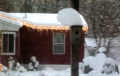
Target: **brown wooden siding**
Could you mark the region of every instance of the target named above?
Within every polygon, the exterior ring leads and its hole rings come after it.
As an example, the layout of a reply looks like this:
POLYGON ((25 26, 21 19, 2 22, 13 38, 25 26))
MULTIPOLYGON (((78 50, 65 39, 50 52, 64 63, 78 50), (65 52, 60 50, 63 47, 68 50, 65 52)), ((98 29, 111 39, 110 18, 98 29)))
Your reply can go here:
MULTIPOLYGON (((61 31, 50 31, 52 30, 45 31, 47 30, 39 31, 35 30, 37 29, 32 29, 28 28, 25 26, 23 26, 20 30, 20 50, 22 61, 24 64, 28 64, 30 61, 30 57, 32 56, 36 56, 37 60, 41 63, 39 64, 70 64, 70 34, 69 30, 68 32, 65 31, 61 32, 61 33, 65 33, 66 34, 65 39, 65 54, 61 55, 63 54, 53 54, 52 48, 53 46, 53 33, 57 33, 56 32, 60 33, 60 32, 61 31)), ((81 62, 84 56, 84 41, 83 42, 80 46, 81 50, 80 51, 80 60, 81 62)), ((84 36, 83 36, 83 40, 84 40, 84 36)), ((84 35, 84 33, 82 34, 84 35)))

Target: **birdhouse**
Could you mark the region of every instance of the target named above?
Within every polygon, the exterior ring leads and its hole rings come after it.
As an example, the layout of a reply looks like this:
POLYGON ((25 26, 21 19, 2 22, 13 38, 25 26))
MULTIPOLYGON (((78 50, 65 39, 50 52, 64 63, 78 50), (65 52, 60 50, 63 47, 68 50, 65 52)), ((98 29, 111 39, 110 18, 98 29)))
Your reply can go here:
POLYGON ((71 44, 74 45, 80 45, 81 42, 82 44, 82 26, 78 25, 75 25, 70 27, 71 29, 71 35, 70 33, 71 37, 71 44))

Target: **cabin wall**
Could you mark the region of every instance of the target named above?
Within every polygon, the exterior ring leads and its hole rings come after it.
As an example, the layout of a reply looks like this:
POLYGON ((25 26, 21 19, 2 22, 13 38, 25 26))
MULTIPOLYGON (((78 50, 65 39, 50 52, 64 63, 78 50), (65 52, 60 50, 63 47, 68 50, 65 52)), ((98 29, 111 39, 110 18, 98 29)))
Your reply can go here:
MULTIPOLYGON (((41 63, 39 64, 70 64, 70 32, 68 31, 69 32, 64 31, 60 32, 61 31, 54 31, 50 30, 46 31, 47 30, 39 31, 35 30, 37 29, 32 29, 25 26, 23 26, 20 30, 20 55, 22 60, 21 63, 28 64, 30 61, 30 57, 32 56, 36 56, 37 60, 41 63), (65 54, 53 54, 53 33, 65 33, 65 54)), ((83 59, 84 55, 84 46, 82 43, 80 47, 82 51, 80 51, 80 62, 83 59)))
POLYGON ((18 54, 19 50, 19 32, 17 31, 18 32, 14 31, 3 31, 6 32, 16 32, 16 36, 15 45, 16 43, 15 48, 15 55, 5 55, 1 55, 1 59, 0 59, 2 64, 6 66, 8 66, 8 58, 11 56, 12 56, 15 61, 18 62, 19 60, 19 52, 18 54))

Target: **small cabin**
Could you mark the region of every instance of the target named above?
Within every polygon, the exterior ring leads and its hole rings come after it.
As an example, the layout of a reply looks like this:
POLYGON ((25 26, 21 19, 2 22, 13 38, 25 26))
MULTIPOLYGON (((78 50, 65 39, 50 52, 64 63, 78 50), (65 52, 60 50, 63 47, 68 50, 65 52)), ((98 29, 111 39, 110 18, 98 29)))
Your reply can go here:
MULTIPOLYGON (((41 64, 60 64, 64 65, 70 64, 71 55, 70 48, 70 28, 67 26, 62 25, 62 24, 57 21, 57 14, 39 13, 10 13, 0 12, 0 51, 1 52, 0 57, 0 61, 2 64, 7 66, 8 64, 8 59, 11 55, 12 56, 14 60, 21 63, 22 64, 28 64, 30 61, 30 57, 32 56, 36 56, 36 58, 39 62, 41 64)), ((82 34, 82 42, 80 45, 79 57, 79 61, 81 62, 84 56, 84 43, 85 35, 84 37, 85 32, 83 29, 82 34)))

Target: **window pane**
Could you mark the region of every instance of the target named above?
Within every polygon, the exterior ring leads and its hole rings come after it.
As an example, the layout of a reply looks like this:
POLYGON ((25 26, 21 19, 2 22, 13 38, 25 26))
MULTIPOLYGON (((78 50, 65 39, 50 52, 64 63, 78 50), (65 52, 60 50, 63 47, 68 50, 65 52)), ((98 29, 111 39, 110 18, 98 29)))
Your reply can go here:
POLYGON ((54 43, 64 43, 64 34, 62 34, 54 33, 54 43))
POLYGON ((54 44, 54 53, 64 53, 64 47, 65 49, 64 45, 65 44, 54 44))
POLYGON ((14 35, 13 34, 9 34, 9 51, 10 53, 14 52, 14 35))
POLYGON ((8 46, 7 48, 8 40, 8 34, 3 34, 3 53, 7 53, 7 52, 8 46))

